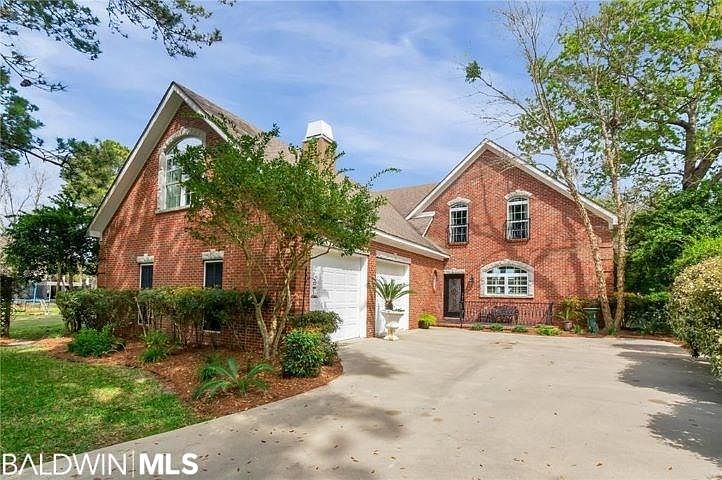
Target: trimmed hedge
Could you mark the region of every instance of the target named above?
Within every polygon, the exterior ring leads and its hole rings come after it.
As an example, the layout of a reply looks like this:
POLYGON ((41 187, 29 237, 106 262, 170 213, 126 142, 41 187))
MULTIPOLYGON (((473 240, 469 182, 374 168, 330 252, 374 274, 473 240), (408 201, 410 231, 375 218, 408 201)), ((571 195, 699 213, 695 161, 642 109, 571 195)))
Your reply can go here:
POLYGON ((690 348, 693 356, 701 355, 707 358, 710 362, 713 373, 722 379, 722 256, 717 256, 687 268, 676 278, 671 292, 669 306, 671 325, 676 336, 686 342, 690 348))
POLYGON ((336 312, 326 311, 310 311, 295 316, 291 320, 291 324, 293 328, 308 329, 317 330, 327 335, 334 333, 338 328, 341 322, 341 318, 336 312))
POLYGON ((172 326, 173 339, 184 346, 192 343, 201 344, 205 330, 230 329, 239 340, 249 322, 255 324, 252 314, 252 293, 234 290, 210 289, 194 286, 183 287, 162 287, 139 290, 88 289, 63 291, 58 294, 57 303, 69 331, 76 332, 84 327, 99 330, 108 325, 112 331, 135 326, 140 320, 143 327, 156 330, 172 326))

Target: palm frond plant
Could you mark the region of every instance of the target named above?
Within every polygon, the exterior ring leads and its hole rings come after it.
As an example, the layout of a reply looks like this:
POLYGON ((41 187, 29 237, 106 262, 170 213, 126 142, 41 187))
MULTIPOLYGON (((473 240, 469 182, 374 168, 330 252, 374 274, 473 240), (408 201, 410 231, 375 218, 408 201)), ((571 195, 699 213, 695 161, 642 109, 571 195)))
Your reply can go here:
POLYGON ((249 365, 245 373, 241 373, 236 358, 228 357, 225 363, 210 364, 205 367, 208 371, 204 372, 210 377, 201 383, 196 389, 193 396, 197 399, 205 395, 211 398, 221 392, 236 390, 245 396, 251 389, 266 390, 268 387, 268 383, 259 377, 261 373, 273 371, 273 367, 266 363, 260 362, 253 365, 249 365))
POLYGON ((583 305, 582 301, 578 297, 572 296, 563 299, 559 304, 559 308, 555 316, 557 318, 561 320, 566 330, 570 330, 575 323, 583 318, 584 314, 582 309, 583 305))
POLYGON ((408 284, 399 282, 397 282, 393 279, 376 278, 374 281, 375 290, 384 301, 386 311, 387 310, 394 310, 393 302, 403 297, 412 293, 408 288, 408 284))

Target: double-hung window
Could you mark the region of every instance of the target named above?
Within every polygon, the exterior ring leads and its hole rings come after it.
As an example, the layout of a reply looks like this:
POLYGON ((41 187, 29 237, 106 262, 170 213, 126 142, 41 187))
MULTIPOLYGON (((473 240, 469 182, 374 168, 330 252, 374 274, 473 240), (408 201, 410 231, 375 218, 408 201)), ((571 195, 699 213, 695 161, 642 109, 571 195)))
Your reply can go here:
POLYGON ((468 205, 464 203, 455 203, 450 206, 449 215, 449 243, 451 244, 468 243, 468 205))
POLYGON ((529 198, 521 196, 517 196, 510 198, 507 202, 507 226, 506 228, 507 240, 528 240, 530 231, 529 204, 529 198))
POLYGON ((185 178, 175 156, 182 153, 189 147, 202 145, 203 143, 199 138, 193 137, 186 137, 181 140, 166 152, 166 157, 164 177, 164 209, 170 209, 188 206, 191 202, 190 195, 183 184, 185 178))

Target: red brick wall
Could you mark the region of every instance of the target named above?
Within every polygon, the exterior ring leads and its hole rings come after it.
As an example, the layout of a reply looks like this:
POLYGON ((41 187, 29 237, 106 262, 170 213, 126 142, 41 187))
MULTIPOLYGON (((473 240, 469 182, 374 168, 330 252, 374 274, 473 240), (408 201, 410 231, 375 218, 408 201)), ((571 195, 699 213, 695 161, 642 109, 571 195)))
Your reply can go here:
MULTIPOLYGON (((186 229, 188 225, 185 210, 157 212, 157 175, 160 158, 160 150, 168 139, 184 128, 200 129, 206 133, 206 141, 210 143, 220 141, 220 137, 201 119, 194 115, 190 109, 183 106, 175 116, 104 232, 101 241, 99 261, 98 287, 122 289, 139 287, 139 268, 137 257, 146 254, 154 257, 153 286, 172 285, 203 285, 204 275, 204 263, 200 254, 211 249, 224 250, 223 288, 246 289, 250 283, 243 271, 244 262, 241 251, 232 245, 209 245, 193 238, 186 229)), ((299 275, 294 297, 295 308, 301 308, 303 276, 299 275)), ((270 259, 266 258, 271 276, 278 269, 271 267, 270 259)))
MULTIPOLYGON (((154 286, 169 285, 202 285, 204 272, 201 253, 212 248, 224 251, 223 288, 246 288, 247 282, 242 267, 244 262, 240 251, 231 245, 208 245, 193 238, 188 232, 185 210, 157 212, 157 175, 160 158, 160 151, 166 140, 184 128, 200 129, 206 133, 208 143, 221 140, 204 121, 198 118, 186 107, 182 107, 155 148, 103 235, 101 242, 98 285, 107 288, 139 288, 139 268, 137 257, 145 254, 154 256, 154 286)), ((410 274, 411 288, 415 293, 410 302, 409 328, 416 328, 419 314, 426 311, 441 315, 443 276, 443 262, 406 252, 397 248, 373 244, 370 249, 368 268, 369 279, 375 278, 375 253, 377 248, 385 252, 398 254, 412 259, 410 274), (433 271, 437 271, 437 288, 432 290, 433 271)), ((294 304, 296 309, 307 308, 309 283, 305 280, 307 269, 299 275, 294 290, 294 304)), ((375 325, 375 292, 369 287, 367 325, 368 335, 373 337, 375 325)), ((222 344, 233 341, 228 331, 221 335, 222 344)), ((258 341, 258 332, 253 332, 254 344, 258 341)), ((277 271, 269 262, 268 272, 277 271)))
MULTIPOLYGON (((426 236, 449 250, 451 258, 446 265, 446 269, 464 269, 467 284, 473 274, 473 282, 466 291, 466 300, 480 300, 480 268, 492 262, 507 259, 523 262, 534 268, 534 298, 523 300, 536 302, 557 301, 572 294, 587 298, 597 297, 593 262, 582 222, 573 201, 517 168, 511 166, 491 152, 486 152, 475 162, 425 210, 437 212, 426 236), (516 190, 523 190, 532 193, 529 203, 531 232, 529 241, 511 242, 505 239, 505 227, 507 203, 504 196, 516 190), (469 198, 469 242, 464 245, 447 245, 447 229, 449 222, 449 201, 457 197, 469 198)), ((611 235, 607 220, 592 216, 595 230, 602 242, 602 253, 610 289, 613 269, 611 235)))
MULTIPOLYGON (((373 280, 376 275, 376 255, 378 251, 399 255, 410 259, 409 286, 413 293, 409 302, 410 307, 409 316, 409 328, 414 329, 418 327, 418 319, 421 313, 426 312, 434 313, 440 320, 442 316, 443 294, 443 278, 444 262, 406 251, 398 248, 385 245, 376 242, 372 242, 369 254, 368 265, 368 280, 373 280), (438 279, 434 283, 434 276, 438 279)), ((367 295, 367 337, 375 336, 376 294, 374 288, 369 288, 367 295)))

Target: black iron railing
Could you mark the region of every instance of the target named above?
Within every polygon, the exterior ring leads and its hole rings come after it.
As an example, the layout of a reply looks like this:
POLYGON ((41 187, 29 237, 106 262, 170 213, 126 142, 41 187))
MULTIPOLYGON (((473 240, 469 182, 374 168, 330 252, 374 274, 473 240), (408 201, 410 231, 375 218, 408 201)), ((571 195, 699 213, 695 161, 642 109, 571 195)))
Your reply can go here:
POLYGON ((505 223, 506 239, 512 241, 525 240, 529 240, 530 236, 530 219, 526 219, 524 220, 507 220, 505 223))
POLYGON ((468 243, 468 225, 453 225, 448 227, 448 244, 452 245, 459 244, 464 244, 468 243))
POLYGON ((553 315, 553 302, 530 302, 489 299, 485 300, 465 301, 460 321, 460 326, 476 323, 524 324, 525 325, 548 324, 552 323, 553 315))

